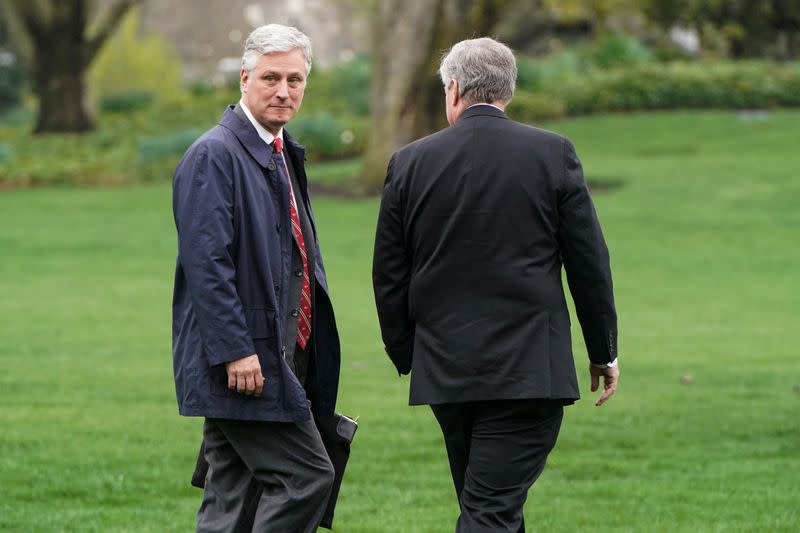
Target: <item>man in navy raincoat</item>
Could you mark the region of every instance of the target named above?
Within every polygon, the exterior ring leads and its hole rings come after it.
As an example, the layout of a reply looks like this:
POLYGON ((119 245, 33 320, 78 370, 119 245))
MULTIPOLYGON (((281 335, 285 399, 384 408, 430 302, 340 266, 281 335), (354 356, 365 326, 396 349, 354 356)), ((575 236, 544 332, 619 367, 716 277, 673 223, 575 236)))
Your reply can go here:
POLYGON ((205 460, 210 464, 197 521, 197 531, 231 531, 254 520, 253 531, 315 532, 331 489, 333 470, 311 416, 333 414, 338 386, 340 346, 307 189, 304 149, 282 128, 300 108, 312 59, 309 39, 295 28, 272 24, 255 29, 246 41, 241 74, 242 101, 226 110, 220 122, 191 146, 174 172, 173 207, 178 236, 178 252, 173 305, 173 340, 174 376, 180 414, 204 417, 205 460), (251 507, 255 488, 261 493, 254 519, 251 507))

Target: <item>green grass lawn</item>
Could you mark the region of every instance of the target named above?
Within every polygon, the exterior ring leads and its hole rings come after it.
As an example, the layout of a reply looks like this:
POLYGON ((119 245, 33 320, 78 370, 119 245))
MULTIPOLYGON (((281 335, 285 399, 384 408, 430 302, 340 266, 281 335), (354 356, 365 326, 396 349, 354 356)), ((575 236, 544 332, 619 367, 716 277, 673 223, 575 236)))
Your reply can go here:
MULTIPOLYGON (((578 531, 796 531, 800 522, 800 395, 792 389, 800 380, 797 348, 788 336, 800 323, 800 206, 800 149, 800 112, 779 111, 762 121, 744 121, 733 113, 669 113, 585 118, 546 125, 573 138, 590 180, 621 185, 594 196, 612 255, 620 325, 621 386, 616 397, 600 410, 592 405, 577 320, 574 335, 584 400, 567 410, 559 442, 525 509, 529 531, 572 533, 578 531)), ((54 189, 0 192, 0 531, 186 532, 192 530, 201 492, 189 486, 202 420, 178 417, 171 375, 170 308, 175 249, 169 185, 116 189, 54 189)), ((429 409, 407 407, 407 379, 398 377, 381 348, 371 291, 370 268, 377 200, 318 199, 315 208, 343 345, 339 410, 361 419, 334 526, 341 533, 445 533, 453 530, 457 509, 440 434, 429 409)), ((329 170, 310 168, 311 179, 329 170)))

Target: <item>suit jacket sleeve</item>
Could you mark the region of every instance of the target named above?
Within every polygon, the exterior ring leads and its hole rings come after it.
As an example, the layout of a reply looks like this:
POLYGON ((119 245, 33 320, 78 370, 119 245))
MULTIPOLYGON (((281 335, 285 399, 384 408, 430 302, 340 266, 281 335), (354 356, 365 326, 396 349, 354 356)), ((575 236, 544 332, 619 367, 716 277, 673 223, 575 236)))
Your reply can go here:
POLYGON ((396 178, 394 174, 395 156, 389 162, 380 208, 376 233, 373 261, 373 284, 377 309, 383 340, 387 353, 401 375, 410 373, 414 336, 414 324, 409 315, 408 297, 411 268, 411 260, 405 237, 401 205, 396 178))
POLYGON ((235 285, 236 271, 231 251, 234 244, 233 201, 233 179, 229 154, 224 146, 199 144, 181 163, 175 172, 173 206, 178 236, 178 248, 179 260, 184 271, 192 305, 202 339, 203 350, 211 367, 256 353, 244 316, 242 305, 235 285))
POLYGON ((559 193, 559 243, 569 286, 581 326, 590 361, 600 364, 611 362, 617 355, 617 319, 614 302, 609 253, 601 229, 583 174, 581 165, 571 141, 564 139, 564 168, 563 181, 559 193))

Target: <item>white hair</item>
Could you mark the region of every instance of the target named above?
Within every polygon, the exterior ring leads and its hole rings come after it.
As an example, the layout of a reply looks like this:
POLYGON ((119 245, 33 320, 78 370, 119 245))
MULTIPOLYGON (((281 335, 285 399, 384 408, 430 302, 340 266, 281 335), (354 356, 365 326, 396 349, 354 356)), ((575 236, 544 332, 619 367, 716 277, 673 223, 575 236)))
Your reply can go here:
POLYGON ((269 24, 257 28, 251 32, 245 42, 244 51, 242 58, 242 68, 249 73, 254 69, 261 55, 277 52, 289 52, 295 49, 300 49, 304 56, 306 64, 306 76, 310 73, 312 62, 312 51, 310 39, 296 28, 277 24, 269 24))
POLYGON ((443 58, 439 69, 439 73, 445 88, 449 87, 454 79, 458 81, 459 95, 468 104, 501 101, 507 104, 513 98, 517 74, 516 62, 512 50, 502 43, 490 38, 480 38, 457 42, 443 58))

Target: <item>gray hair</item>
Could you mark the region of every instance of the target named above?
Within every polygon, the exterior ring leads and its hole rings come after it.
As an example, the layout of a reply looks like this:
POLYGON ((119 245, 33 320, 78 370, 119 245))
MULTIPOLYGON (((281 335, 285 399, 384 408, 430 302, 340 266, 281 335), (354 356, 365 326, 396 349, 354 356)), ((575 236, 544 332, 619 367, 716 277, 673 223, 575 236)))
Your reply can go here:
POLYGON ((468 104, 491 102, 500 100, 507 104, 513 98, 517 74, 516 62, 512 50, 502 43, 490 38, 479 38, 459 42, 450 49, 441 62, 439 73, 445 88, 449 87, 453 80, 458 80, 459 95, 468 104))
POLYGON ((266 54, 277 52, 289 52, 295 49, 300 49, 303 53, 306 63, 306 76, 310 73, 312 61, 312 51, 310 39, 296 28, 277 24, 269 24, 257 28, 251 32, 246 40, 242 60, 242 68, 249 73, 254 69, 260 56, 266 54))

